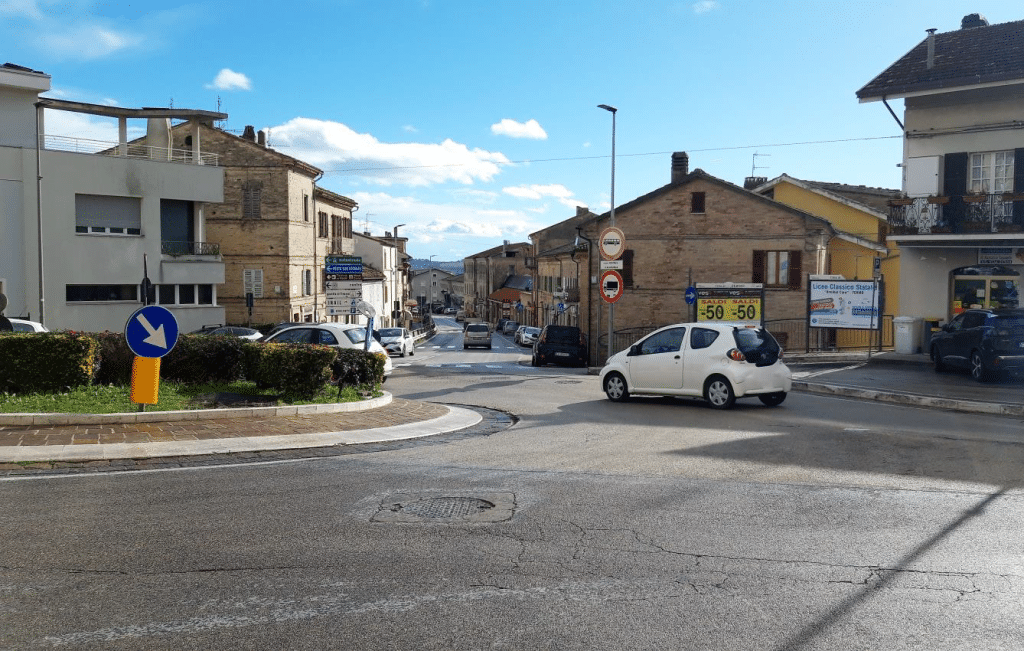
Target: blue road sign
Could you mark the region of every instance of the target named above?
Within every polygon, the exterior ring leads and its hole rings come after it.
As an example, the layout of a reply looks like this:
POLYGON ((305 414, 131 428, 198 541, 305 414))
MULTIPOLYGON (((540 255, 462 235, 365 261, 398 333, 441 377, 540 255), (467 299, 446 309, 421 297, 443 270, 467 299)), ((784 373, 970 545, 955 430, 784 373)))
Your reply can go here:
POLYGON ((338 274, 361 275, 363 271, 362 265, 350 264, 325 264, 325 273, 330 274, 338 274))
POLYGON ((178 324, 173 314, 166 308, 156 305, 150 305, 139 309, 130 316, 125 327, 125 335, 126 341, 130 348, 138 357, 159 358, 169 353, 176 343, 179 332, 178 324))
POLYGON ((561 302, 557 304, 557 308, 559 312, 559 313, 563 313, 565 311, 565 307, 564 303, 561 303, 561 302))
POLYGON ((691 305, 695 303, 697 298, 697 292, 696 288, 691 286, 686 289, 685 294, 685 299, 686 303, 691 305))

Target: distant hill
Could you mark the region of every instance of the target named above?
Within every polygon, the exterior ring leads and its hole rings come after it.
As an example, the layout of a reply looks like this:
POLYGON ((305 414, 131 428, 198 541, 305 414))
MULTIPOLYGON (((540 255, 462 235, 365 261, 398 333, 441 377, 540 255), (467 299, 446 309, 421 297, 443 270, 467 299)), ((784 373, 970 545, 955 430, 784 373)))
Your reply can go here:
POLYGON ((458 275, 464 273, 464 264, 462 260, 454 261, 440 261, 436 260, 411 258, 409 262, 412 270, 417 271, 432 268, 441 269, 451 274, 458 275))

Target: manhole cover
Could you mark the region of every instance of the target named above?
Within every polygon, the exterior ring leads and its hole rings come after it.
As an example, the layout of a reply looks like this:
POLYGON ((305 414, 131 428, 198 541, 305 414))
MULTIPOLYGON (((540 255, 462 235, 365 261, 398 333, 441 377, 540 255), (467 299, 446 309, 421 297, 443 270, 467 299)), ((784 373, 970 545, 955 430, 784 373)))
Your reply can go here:
POLYGON ((392 496, 382 503, 380 510, 370 519, 375 522, 470 522, 474 523, 487 522, 498 522, 511 519, 514 510, 515 498, 513 493, 490 493, 480 496, 438 496, 401 494, 392 496))
POLYGON ((426 499, 410 503, 405 505, 399 504, 392 506, 393 510, 398 509, 417 516, 429 518, 442 518, 463 517, 476 514, 489 509, 494 508, 494 504, 488 501, 476 498, 466 497, 442 497, 440 498, 426 499))

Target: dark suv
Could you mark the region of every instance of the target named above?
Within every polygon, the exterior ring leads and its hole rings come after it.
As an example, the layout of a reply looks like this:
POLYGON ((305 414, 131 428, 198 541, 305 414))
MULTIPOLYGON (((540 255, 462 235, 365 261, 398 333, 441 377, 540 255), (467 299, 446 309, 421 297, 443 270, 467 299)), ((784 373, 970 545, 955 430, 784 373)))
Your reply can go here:
POLYGON ((930 351, 936 370, 940 372, 951 366, 966 367, 977 381, 984 381, 1002 372, 1024 371, 1024 308, 1004 308, 1000 309, 969 309, 959 314, 932 337, 930 351))
POLYGON ((549 325, 543 328, 533 347, 532 366, 542 366, 549 363, 562 365, 583 366, 589 366, 589 352, 586 337, 580 328, 571 326, 549 325))

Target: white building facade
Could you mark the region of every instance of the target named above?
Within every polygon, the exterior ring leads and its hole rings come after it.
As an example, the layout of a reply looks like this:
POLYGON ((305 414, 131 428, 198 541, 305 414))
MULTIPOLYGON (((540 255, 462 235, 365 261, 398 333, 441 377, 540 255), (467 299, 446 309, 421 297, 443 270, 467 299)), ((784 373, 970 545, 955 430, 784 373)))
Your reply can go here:
POLYGON ((174 313, 182 332, 224 321, 224 309, 217 304, 217 285, 224 283, 224 266, 216 243, 206 242, 202 202, 222 202, 224 175, 215 158, 203 152, 198 134, 199 125, 226 118, 226 114, 182 109, 131 109, 40 98, 50 87, 49 75, 6 63, 0 70, 0 283, 9 303, 4 315, 31 317, 51 328, 85 331, 122 331, 129 316, 144 303, 140 287, 145 273, 152 284, 147 302, 164 305, 174 313), (51 111, 69 111, 109 119, 117 125, 118 142, 103 142, 46 134, 45 117, 51 111), (183 151, 170 148, 171 119, 186 120, 194 126, 192 148, 183 151), (146 131, 144 144, 128 142, 129 120, 138 132, 146 131))

